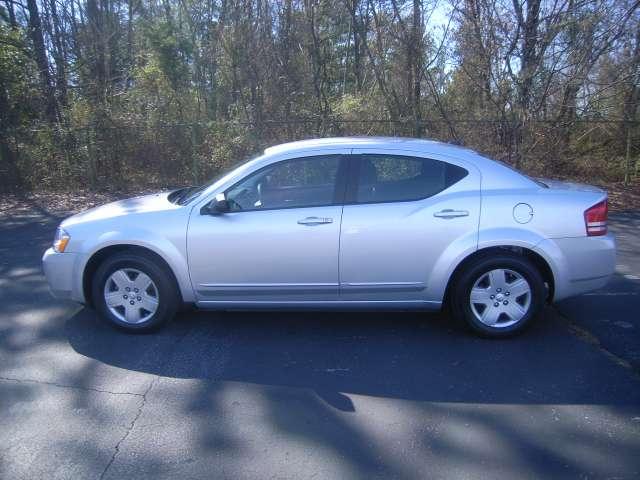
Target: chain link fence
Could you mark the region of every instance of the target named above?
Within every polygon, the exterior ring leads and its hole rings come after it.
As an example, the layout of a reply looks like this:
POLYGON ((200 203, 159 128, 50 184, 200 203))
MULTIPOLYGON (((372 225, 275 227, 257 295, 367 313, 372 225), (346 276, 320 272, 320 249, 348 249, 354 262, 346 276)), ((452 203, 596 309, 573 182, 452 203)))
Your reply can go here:
POLYGON ((6 191, 31 188, 62 189, 89 186, 93 188, 125 188, 198 184, 268 146, 288 141, 330 136, 372 135, 428 138, 462 145, 521 169, 530 174, 573 178, 587 180, 632 182, 637 180, 640 148, 640 122, 626 122, 606 120, 581 120, 563 124, 551 121, 516 122, 509 120, 444 119, 422 121, 373 119, 351 120, 325 118, 250 122, 219 121, 192 123, 103 124, 97 123, 80 127, 68 127, 57 125, 11 131, 5 141, 10 148, 0 167, 0 187, 6 191))

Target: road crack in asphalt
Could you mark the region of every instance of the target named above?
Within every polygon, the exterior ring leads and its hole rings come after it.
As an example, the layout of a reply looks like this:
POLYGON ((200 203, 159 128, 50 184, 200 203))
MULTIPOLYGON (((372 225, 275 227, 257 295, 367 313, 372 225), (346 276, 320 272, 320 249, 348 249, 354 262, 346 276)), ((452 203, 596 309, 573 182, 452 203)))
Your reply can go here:
POLYGON ((102 480, 115 460, 120 451, 120 446, 127 438, 135 426, 136 422, 140 417, 146 404, 147 395, 151 390, 160 377, 159 376, 155 376, 143 394, 140 393, 141 401, 136 414, 125 431, 124 435, 119 439, 114 448, 113 454, 104 469, 99 478, 102 480))
POLYGON ((588 330, 580 326, 564 315, 560 311, 555 310, 557 314, 567 325, 568 330, 579 339, 593 346, 601 353, 614 363, 632 372, 635 376, 640 377, 640 368, 623 358, 608 350, 597 336, 588 330))
POLYGON ((41 385, 57 387, 57 388, 76 389, 85 391, 115 395, 125 395, 143 397, 144 394, 131 392, 118 392, 89 387, 64 384, 53 382, 31 379, 24 379, 0 376, 0 381, 8 381, 20 383, 29 383, 41 385))
MULTIPOLYGON (((137 394, 142 398, 136 414, 125 431, 123 436, 119 439, 114 448, 113 454, 98 479, 103 480, 120 452, 120 448, 122 444, 128 437, 133 430, 138 420, 142 414, 147 401, 147 396, 156 383, 160 380, 161 376, 160 375, 156 375, 149 384, 146 390, 141 394, 137 394)), ((185 331, 175 343, 170 355, 168 356, 164 366, 169 365, 174 358, 177 348, 188 335, 192 329, 188 328, 185 331)))

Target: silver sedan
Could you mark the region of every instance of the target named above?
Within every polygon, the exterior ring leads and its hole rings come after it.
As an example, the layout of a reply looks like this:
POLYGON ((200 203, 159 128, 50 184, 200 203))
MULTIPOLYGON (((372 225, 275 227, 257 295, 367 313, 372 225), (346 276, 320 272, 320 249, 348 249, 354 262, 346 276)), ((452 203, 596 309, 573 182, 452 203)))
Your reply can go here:
POLYGON ((153 330, 171 319, 182 304, 191 304, 204 309, 410 309, 437 310, 447 305, 454 318, 466 322, 475 332, 487 336, 507 336, 520 332, 537 317, 546 303, 603 287, 615 270, 615 240, 607 232, 607 194, 591 186, 533 179, 473 151, 439 142, 396 138, 335 138, 296 142, 268 148, 263 153, 208 184, 114 202, 67 218, 58 228, 53 246, 44 253, 44 269, 53 294, 89 305, 115 326, 134 332, 153 330))

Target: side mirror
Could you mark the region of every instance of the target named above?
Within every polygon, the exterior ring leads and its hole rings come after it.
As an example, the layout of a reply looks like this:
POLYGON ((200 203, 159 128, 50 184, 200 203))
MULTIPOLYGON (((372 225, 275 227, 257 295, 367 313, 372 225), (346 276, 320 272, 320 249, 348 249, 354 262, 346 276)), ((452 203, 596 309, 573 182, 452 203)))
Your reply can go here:
POLYGON ((205 213, 211 215, 220 215, 225 213, 230 212, 231 209, 228 200, 226 200, 224 193, 220 193, 207 205, 205 207, 201 213, 205 213))

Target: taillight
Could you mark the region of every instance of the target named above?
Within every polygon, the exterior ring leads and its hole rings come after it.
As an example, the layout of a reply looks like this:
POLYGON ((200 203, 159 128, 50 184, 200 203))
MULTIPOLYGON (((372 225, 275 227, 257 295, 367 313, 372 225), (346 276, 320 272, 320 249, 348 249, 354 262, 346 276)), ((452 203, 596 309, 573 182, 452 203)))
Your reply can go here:
POLYGON ((607 234, 607 224, 608 208, 607 201, 606 199, 591 207, 584 212, 585 223, 587 236, 599 236, 607 234))

